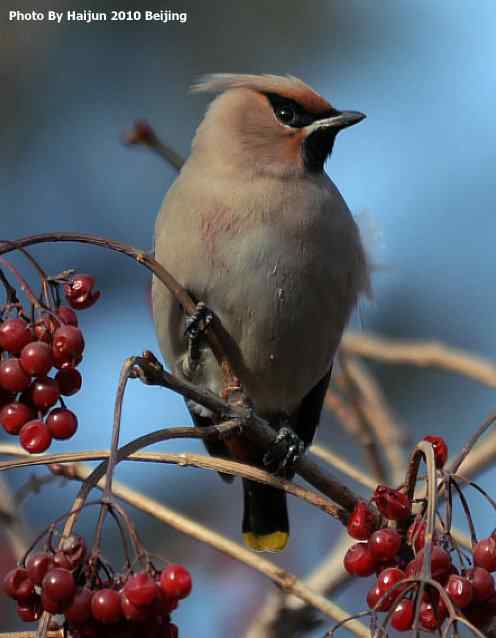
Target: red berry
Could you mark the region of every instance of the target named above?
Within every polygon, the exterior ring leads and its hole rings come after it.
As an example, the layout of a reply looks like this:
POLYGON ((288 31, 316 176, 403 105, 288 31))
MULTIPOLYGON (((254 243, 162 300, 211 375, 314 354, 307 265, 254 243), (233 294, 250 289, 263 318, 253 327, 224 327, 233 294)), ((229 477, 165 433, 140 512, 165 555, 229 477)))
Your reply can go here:
POLYGON ((419 574, 421 570, 421 565, 417 559, 413 559, 406 565, 405 569, 405 573, 408 578, 414 577, 415 576, 419 574))
POLYGON ((71 411, 65 408, 57 408, 50 412, 46 420, 47 426, 52 436, 57 439, 67 439, 73 436, 77 429, 78 422, 75 414, 71 411))
POLYGON ((5 350, 13 354, 17 354, 22 350, 24 346, 32 340, 33 336, 26 322, 19 318, 5 320, 0 326, 0 348, 5 350))
POLYGON ((50 346, 42 341, 35 341, 26 345, 22 350, 20 356, 20 363, 25 372, 31 376, 45 376, 53 366, 53 360, 50 346))
POLYGON ((425 437, 424 436, 424 440, 432 444, 435 460, 436 467, 440 469, 444 466, 447 460, 448 456, 448 447, 443 437, 434 435, 430 435, 425 437))
POLYGON ((57 312, 57 314, 65 324, 71 325, 77 327, 78 325, 78 319, 76 314, 73 309, 67 306, 60 306, 57 312))
MULTIPOLYGON (((425 539, 426 523, 421 517, 417 516, 414 521, 409 528, 407 534, 407 539, 409 544, 414 547, 417 552, 423 548, 425 544, 425 539)), ((432 539, 435 539, 435 533, 432 539)))
POLYGON ((57 614, 62 613, 64 609, 71 601, 67 601, 66 603, 59 601, 54 601, 48 596, 44 590, 42 590, 41 595, 41 603, 44 610, 52 614, 57 614))
POLYGON ((386 611, 390 608, 393 603, 395 599, 394 592, 392 596, 383 594, 380 589, 376 581, 369 591, 367 595, 367 603, 370 609, 374 609, 376 611, 386 611))
POLYGON ((189 595, 192 589, 192 579, 188 570, 181 565, 173 564, 163 568, 160 577, 160 586, 164 594, 169 598, 184 599, 189 595))
POLYGON ((120 595, 122 613, 123 613, 125 619, 129 621, 141 623, 146 621, 150 616, 152 612, 152 606, 139 606, 131 602, 125 592, 125 590, 121 590, 120 595))
POLYGON ((104 624, 112 624, 118 622, 122 617, 121 601, 119 593, 114 590, 106 588, 93 593, 91 601, 91 609, 92 615, 95 620, 104 624))
POLYGON ((30 389, 30 397, 34 405, 39 408, 46 409, 52 407, 57 402, 60 397, 59 387, 54 379, 47 377, 41 377, 36 379, 35 379, 30 389))
POLYGON ((3 579, 3 589, 6 595, 18 601, 22 601, 30 599, 34 593, 34 585, 30 578, 26 569, 19 567, 17 567, 8 572, 3 579))
POLYGON ((178 599, 171 597, 164 593, 160 587, 160 578, 159 576, 157 583, 159 594, 158 598, 155 600, 153 604, 156 614, 162 616, 167 616, 178 607, 178 599))
POLYGON ((64 285, 64 292, 67 300, 71 306, 73 308, 77 310, 88 308, 96 302, 100 296, 100 292, 92 290, 95 284, 95 280, 92 276, 87 274, 77 273, 72 276, 69 282, 64 285))
POLYGON ((18 435, 23 425, 34 418, 35 414, 31 407, 21 402, 13 402, 4 406, 0 411, 0 422, 3 427, 9 434, 18 435))
POLYGON ((474 565, 483 568, 490 572, 496 571, 496 541, 491 537, 480 540, 473 549, 474 565))
POLYGON ((48 344, 51 343, 52 336, 54 331, 57 327, 51 318, 46 317, 43 319, 41 319, 34 324, 33 329, 34 335, 38 341, 41 341, 48 344))
POLYGON ((140 572, 129 577, 124 587, 124 591, 126 596, 132 604, 141 607, 150 605, 157 596, 158 590, 155 580, 146 572, 140 572))
POLYGON ((22 392, 28 388, 30 384, 30 377, 25 372, 21 366, 18 358, 12 357, 0 362, 0 386, 5 390, 13 393, 22 392))
MULTIPOLYGON (((434 580, 441 581, 449 576, 452 566, 450 556, 443 548, 438 545, 433 544, 431 554, 431 575, 434 580)), ((416 561, 418 568, 418 572, 419 574, 423 563, 424 549, 417 554, 416 561)))
POLYGON ((474 567, 466 572, 466 576, 472 584, 473 590, 473 596, 474 602, 481 603, 479 602, 484 602, 490 598, 495 594, 495 584, 493 576, 485 569, 481 567, 474 567))
POLYGON ((369 509, 368 505, 364 501, 359 501, 356 505, 350 516, 347 527, 348 533, 351 537, 360 540, 367 540, 373 532, 375 525, 375 518, 373 514, 369 509))
POLYGON ((420 614, 419 616, 420 622, 423 628, 429 631, 433 631, 439 628, 447 615, 446 607, 439 605, 435 605, 430 602, 422 601, 420 608, 420 614))
POLYGON ((472 583, 468 579, 458 575, 450 575, 445 588, 454 605, 460 609, 468 606, 472 602, 473 596, 473 590, 472 583))
POLYGON ((42 582, 43 593, 52 601, 56 603, 69 603, 74 597, 76 590, 76 586, 73 575, 69 570, 61 568, 51 568, 46 574, 42 582))
POLYGON ((371 535, 368 542, 370 550, 375 558, 380 561, 393 559, 399 551, 401 544, 401 535, 394 529, 385 528, 376 531, 371 535))
POLYGON ((41 585, 42 581, 48 570, 52 567, 53 562, 51 554, 44 552, 31 555, 26 562, 26 567, 30 580, 36 585, 41 585))
POLYGON ((70 367, 61 369, 56 375, 55 379, 63 396, 70 396, 76 393, 80 390, 82 383, 81 375, 78 370, 70 367))
POLYGON ((352 575, 362 577, 369 576, 374 573, 377 567, 377 562, 370 550, 367 542, 363 542, 353 544, 346 553, 344 559, 344 568, 352 575))
POLYGON ((63 568, 70 571, 72 570, 71 564, 68 558, 63 551, 57 550, 53 556, 53 566, 59 568, 63 568))
POLYGON ((403 598, 396 606, 391 616, 391 626, 398 631, 407 631, 411 629, 414 617, 414 604, 410 599, 403 598))
POLYGON ((84 348, 84 341, 82 333, 80 329, 71 325, 64 325, 56 329, 53 337, 52 352, 57 359, 65 359, 65 360, 78 358, 82 355, 84 348))
POLYGON ((25 622, 33 622, 37 621, 40 617, 42 613, 43 609, 41 604, 41 600, 39 596, 35 594, 28 600, 17 603, 17 608, 16 610, 19 618, 25 622))
POLYGON ((388 519, 397 521, 407 519, 411 514, 411 502, 407 495, 399 491, 380 484, 376 489, 374 493, 373 499, 381 513, 388 519))
POLYGON ((36 419, 27 422, 21 429, 19 435, 21 446, 31 454, 34 454, 44 452, 50 446, 52 439, 50 432, 46 424, 42 420, 36 419))
POLYGON ((86 623, 91 617, 91 602, 93 593, 86 587, 78 588, 69 607, 65 609, 64 614, 69 623, 80 624, 86 623))
POLYGON ((80 535, 73 534, 61 541, 59 552, 62 553, 65 558, 65 562, 69 563, 69 569, 72 570, 79 566, 84 562, 86 555, 86 545, 84 539, 80 535))
MULTIPOLYGON (((379 575, 377 581, 377 585, 381 593, 386 593, 393 589, 397 584, 406 578, 406 575, 404 571, 396 567, 391 567, 383 570, 379 575)), ((405 588, 398 587, 393 590, 396 592, 396 596, 405 588)))
POLYGON ((0 408, 1 408, 7 404, 15 400, 15 394, 6 391, 2 388, 0 386, 0 408))

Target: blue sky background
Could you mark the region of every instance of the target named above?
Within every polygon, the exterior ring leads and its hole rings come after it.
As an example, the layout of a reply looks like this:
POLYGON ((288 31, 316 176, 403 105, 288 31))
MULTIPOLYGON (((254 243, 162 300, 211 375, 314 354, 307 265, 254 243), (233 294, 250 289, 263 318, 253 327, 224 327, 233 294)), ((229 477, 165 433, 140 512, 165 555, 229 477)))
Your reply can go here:
MULTIPOLYGON (((297 1, 200 2, 155 3, 153 7, 188 11, 187 24, 14 24, 7 21, 7 8, 1 7, 0 72, 3 84, 0 129, 1 238, 58 230, 94 233, 150 248, 155 215, 175 173, 153 155, 121 146, 120 135, 138 117, 146 117, 168 143, 184 155, 209 98, 188 95, 188 85, 205 72, 256 72, 289 73, 302 77, 339 108, 361 110, 369 116, 365 122, 339 136, 327 168, 352 209, 376 229, 372 254, 377 265, 374 301, 361 307, 362 329, 396 337, 438 339, 495 359, 494 303, 495 167, 496 147, 495 39, 496 7, 490 0, 382 0, 297 1)), ((72 266, 94 274, 104 295, 97 306, 81 315, 88 350, 83 364, 85 391, 68 402, 80 415, 80 431, 70 444, 55 444, 52 450, 107 448, 118 372, 123 358, 146 349, 158 350, 146 300, 147 274, 125 258, 95 248, 54 244, 33 251, 53 273, 72 266)), ((196 593, 177 614, 183 636, 196 636, 208 626, 208 636, 234 637, 270 588, 262 577, 138 515, 147 542, 169 559, 184 561, 194 572, 196 593)), ((445 435, 455 450, 494 406, 493 393, 472 383, 434 371, 377 367, 377 372, 396 411, 410 426, 414 437, 434 432, 445 435)), ((199 471, 128 464, 118 469, 118 477, 239 540, 240 486, 223 486, 214 475, 199 471)), ((291 502, 294 535, 288 550, 277 561, 303 576, 331 546, 338 526, 300 503, 291 502)), ((123 438, 128 439, 159 426, 190 423, 180 398, 132 383, 126 399, 123 438)), ((25 512, 34 531, 68 508, 76 486, 50 487, 26 503, 25 512)), ((359 460, 349 441, 327 419, 320 431, 340 452, 359 460)), ((70 2, 39 0, 37 10, 73 8, 70 2)), ((0 629, 14 628, 11 605, 0 613, 0 629)), ((160 446, 168 450, 201 450, 199 443, 185 442, 160 446)), ((351 608, 358 608, 357 596, 344 592, 339 599, 351 608)), ((19 486, 30 473, 18 471, 9 477, 19 486)), ((90 1, 84 9, 124 8, 116 4, 98 5, 90 1)), ((89 535, 95 520, 87 516, 84 529, 89 535)), ((495 479, 492 471, 482 478, 487 486, 495 479)), ((125 8, 148 8, 130 1, 125 8)), ((14 8, 33 8, 17 0, 14 8)))

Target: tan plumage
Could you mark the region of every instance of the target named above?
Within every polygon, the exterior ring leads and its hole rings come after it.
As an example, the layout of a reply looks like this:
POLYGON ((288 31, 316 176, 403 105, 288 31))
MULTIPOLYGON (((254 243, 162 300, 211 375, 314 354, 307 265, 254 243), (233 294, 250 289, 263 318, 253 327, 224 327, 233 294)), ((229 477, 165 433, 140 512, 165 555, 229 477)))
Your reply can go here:
MULTIPOLYGON (((308 431, 302 433, 304 415, 296 416, 309 395, 329 373, 342 333, 360 293, 369 290, 368 267, 356 224, 335 185, 312 159, 311 150, 321 162, 319 144, 332 144, 335 128, 347 126, 354 113, 341 114, 300 80, 290 77, 221 74, 210 76, 196 86, 196 90, 218 92, 196 133, 189 158, 164 200, 155 228, 155 253, 158 260, 199 300, 203 301, 218 315, 231 339, 229 354, 245 390, 259 414, 275 424, 284 415, 294 419, 297 433, 309 444, 317 423, 308 423, 308 431), (306 126, 287 125, 277 118, 284 115, 279 108, 298 110, 299 122, 313 121, 306 126), (273 106, 279 98, 292 100, 301 107, 273 106)), ((177 374, 183 374, 187 346, 181 309, 166 289, 154 280, 153 303, 157 332, 163 355, 177 374)), ((222 377, 210 352, 205 348, 192 380, 217 392, 221 392, 222 377)), ((260 464, 260 452, 249 450, 238 451, 235 456, 260 464)), ((317 422, 323 397, 320 390, 312 408, 317 422)))

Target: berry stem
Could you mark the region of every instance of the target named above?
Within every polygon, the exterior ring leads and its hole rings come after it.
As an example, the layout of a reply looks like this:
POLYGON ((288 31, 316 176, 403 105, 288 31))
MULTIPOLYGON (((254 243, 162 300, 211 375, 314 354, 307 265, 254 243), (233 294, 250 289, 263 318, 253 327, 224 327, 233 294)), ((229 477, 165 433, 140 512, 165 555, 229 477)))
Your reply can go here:
POLYGON ((469 507, 466 499, 462 491, 454 478, 450 477, 449 482, 455 489, 459 497, 469 526, 472 544, 474 547, 477 543, 477 539, 475 527, 473 521, 469 507))
POLYGON ((35 308, 42 309, 43 305, 39 301, 35 295, 31 288, 27 282, 18 271, 13 264, 6 259, 0 256, 0 263, 3 267, 7 269, 12 273, 19 283, 21 288, 30 302, 35 308))
POLYGON ((124 363, 121 369, 118 386, 116 392, 110 454, 106 470, 106 478, 102 501, 103 501, 100 511, 96 527, 95 540, 93 546, 92 554, 96 556, 99 553, 103 528, 106 515, 107 512, 112 505, 112 483, 114 470, 118 460, 118 451, 120 432, 122 413, 122 406, 127 384, 135 364, 135 357, 130 357, 124 363))
POLYGON ((480 426, 451 464, 447 471, 451 474, 456 474, 456 473, 463 462, 480 438, 496 421, 496 413, 492 412, 480 426))
POLYGON ((28 260, 35 269, 39 275, 42 289, 43 296, 45 300, 46 305, 53 309, 54 305, 54 301, 52 296, 48 282, 48 278, 46 273, 39 263, 27 250, 23 248, 19 248, 19 250, 28 260))

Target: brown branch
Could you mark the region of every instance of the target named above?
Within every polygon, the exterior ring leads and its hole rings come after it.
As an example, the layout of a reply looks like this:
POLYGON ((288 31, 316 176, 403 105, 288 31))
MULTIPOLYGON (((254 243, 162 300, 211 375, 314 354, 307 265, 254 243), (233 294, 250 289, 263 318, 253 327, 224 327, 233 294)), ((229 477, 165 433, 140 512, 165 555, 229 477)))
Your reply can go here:
MULTIPOLYGON (((143 358, 140 362, 137 357, 138 364, 147 369, 146 376, 147 382, 171 389, 188 399, 192 400, 214 412, 221 418, 239 419, 242 430, 242 434, 262 449, 267 449, 275 442, 276 433, 265 420, 260 418, 249 409, 242 406, 229 404, 215 395, 188 382, 173 376, 162 368, 155 365, 149 367, 149 360, 143 358)), ((314 460, 312 453, 306 453, 294 465, 295 472, 316 488, 348 512, 352 511, 360 497, 342 483, 325 468, 320 467, 314 460)))
MULTIPOLYGON (((314 609, 300 599, 290 595, 284 595, 280 592, 273 592, 262 607, 245 633, 244 638, 289 638, 289 636, 300 636, 322 622, 316 618, 314 609)), ((350 544, 356 542, 344 532, 327 556, 304 580, 306 586, 315 591, 328 597, 350 579, 350 575, 343 568, 343 557, 350 544)))
POLYGON ((349 399, 349 405, 354 410, 359 428, 358 433, 358 440, 364 450, 369 467, 375 480, 382 483, 387 482, 387 475, 378 445, 366 411, 366 402, 361 389, 352 373, 351 358, 340 352, 339 361, 343 377, 342 382, 349 399))
POLYGON ((0 515, 0 520, 2 524, 2 528, 9 543, 16 560, 19 560, 26 552, 29 546, 23 521, 16 503, 6 482, 0 477, 0 502, 1 506, 0 515))
MULTIPOLYGON (((360 422, 360 418, 357 414, 353 406, 338 392, 329 387, 326 392, 324 404, 325 408, 336 416, 339 422, 347 434, 355 439, 359 439, 362 426, 360 422)), ((336 385, 338 381, 337 378, 335 378, 336 385)))
POLYGON ((464 446, 460 452, 450 465, 447 471, 452 474, 455 474, 466 458, 478 441, 485 433, 496 421, 496 413, 491 413, 484 421, 474 434, 470 438, 468 442, 464 446))
MULTIPOLYGON (((280 489, 313 505, 342 522, 346 516, 343 510, 316 492, 307 489, 295 484, 290 481, 278 478, 269 473, 252 466, 225 459, 191 453, 177 453, 137 452, 121 458, 119 454, 116 459, 129 461, 174 464, 182 468, 191 467, 229 474, 242 477, 280 489)), ((0 463, 0 471, 32 466, 82 462, 109 459, 111 452, 107 450, 86 451, 74 453, 59 453, 39 455, 35 457, 25 455, 22 449, 11 446, 7 449, 0 444, 0 454, 13 454, 21 456, 19 460, 0 463)), ((66 477, 70 479, 70 471, 66 477)))
MULTIPOLYGON (((220 551, 265 575, 285 592, 295 595, 328 617, 339 622, 350 616, 347 612, 310 589, 293 575, 276 565, 216 532, 148 497, 118 481, 113 481, 113 494, 129 504, 185 534, 220 551)), ((96 473, 80 462, 71 466, 67 477, 81 481, 87 482, 96 473)), ((354 634, 362 638, 369 638, 369 631, 362 623, 357 622, 347 625, 354 634)), ((104 490, 104 483, 102 479, 96 485, 99 489, 104 490)), ((19 453, 25 453, 18 448, 19 453)))
POLYGON ((377 481, 344 459, 331 450, 319 444, 314 444, 308 449, 320 459, 331 465, 337 470, 343 473, 363 486, 373 491, 377 485, 377 481))
POLYGON ((184 159, 170 147, 161 141, 149 123, 144 120, 139 120, 134 123, 133 128, 124 134, 124 143, 131 146, 140 145, 147 147, 156 153, 167 163, 179 172, 184 163, 184 159))
POLYGON ((461 464, 458 471, 463 477, 468 478, 472 477, 495 463, 496 459, 496 431, 489 434, 472 449, 469 456, 464 459, 461 464))
POLYGON ((422 342, 416 341, 387 339, 370 334, 366 335, 351 333, 344 336, 340 347, 344 352, 393 364, 406 364, 424 367, 439 367, 454 373, 463 375, 490 387, 496 388, 496 367, 491 361, 468 353, 460 349, 449 347, 437 342, 422 342))
POLYGON ((406 460, 403 447, 406 438, 402 428, 393 417, 382 390, 372 374, 356 357, 345 356, 346 370, 360 394, 360 405, 365 418, 369 423, 387 459, 390 472, 390 481, 395 485, 401 484, 406 460))
MULTIPOLYGON (((190 315, 195 312, 196 305, 188 293, 170 273, 158 262, 151 256, 145 252, 127 244, 92 235, 69 233, 47 233, 22 238, 18 240, 0 241, 0 255, 6 254, 14 250, 36 244, 58 242, 74 242, 88 244, 101 247, 126 255, 145 267, 157 277, 168 289, 182 306, 185 312, 190 315)), ((224 373, 227 384, 235 385, 239 382, 229 363, 223 343, 222 328, 218 320, 214 320, 206 329, 205 336, 214 355, 224 373)))

